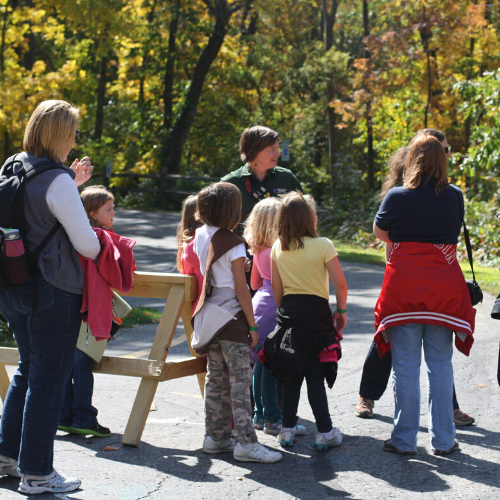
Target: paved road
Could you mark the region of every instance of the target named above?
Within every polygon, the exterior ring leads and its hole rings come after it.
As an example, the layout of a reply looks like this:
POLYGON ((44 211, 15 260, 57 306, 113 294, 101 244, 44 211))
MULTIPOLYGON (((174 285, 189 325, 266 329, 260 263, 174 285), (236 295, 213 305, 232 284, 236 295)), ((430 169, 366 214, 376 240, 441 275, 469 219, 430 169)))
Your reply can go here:
MULTIPOLYGON (((203 402, 194 376, 160 384, 155 400, 157 410, 151 411, 139 449, 122 447, 120 442, 139 382, 132 378, 96 374, 94 402, 99 410, 99 420, 114 431, 111 437, 103 439, 68 436, 58 432, 55 447, 55 467, 82 480, 82 490, 66 495, 58 494, 59 498, 95 500, 184 499, 308 499, 345 498, 360 500, 385 499, 438 499, 461 498, 475 500, 491 500, 500 498, 500 435, 497 431, 500 412, 500 392, 496 379, 500 324, 488 317, 494 299, 489 295, 477 309, 476 341, 469 358, 456 351, 454 362, 457 395, 462 408, 476 416, 477 425, 457 429, 462 452, 445 457, 434 457, 431 453, 427 432, 426 381, 422 373, 421 431, 418 437, 418 455, 413 457, 397 456, 382 452, 382 442, 390 436, 393 412, 393 396, 390 387, 376 406, 374 420, 364 420, 354 417, 362 365, 373 334, 373 310, 383 278, 383 269, 369 265, 342 263, 349 287, 348 325, 344 332, 343 353, 337 382, 328 395, 332 419, 345 435, 343 445, 327 452, 316 452, 310 445, 315 435, 315 425, 304 388, 299 409, 300 421, 307 429, 307 434, 297 438, 298 444, 292 449, 282 450, 284 457, 280 463, 271 465, 236 463, 231 455, 207 456, 200 451, 204 433, 203 402), (117 447, 116 451, 104 451, 105 446, 117 447)), ((173 271, 175 258, 175 228, 179 219, 176 215, 128 211, 118 211, 115 231, 137 239, 136 254, 139 270, 173 271)), ((155 326, 144 326, 122 331, 107 349, 115 356, 148 348, 155 333, 155 326)), ((13 478, 0 478, 0 499, 24 498, 16 492, 17 483, 13 478)), ((184 357, 189 353, 179 327, 170 356, 184 357)), ((277 448, 276 439, 259 431, 259 439, 268 446, 277 448)), ((161 302, 135 298, 133 303, 162 307, 161 302)), ((39 499, 54 497, 40 494, 39 499)))

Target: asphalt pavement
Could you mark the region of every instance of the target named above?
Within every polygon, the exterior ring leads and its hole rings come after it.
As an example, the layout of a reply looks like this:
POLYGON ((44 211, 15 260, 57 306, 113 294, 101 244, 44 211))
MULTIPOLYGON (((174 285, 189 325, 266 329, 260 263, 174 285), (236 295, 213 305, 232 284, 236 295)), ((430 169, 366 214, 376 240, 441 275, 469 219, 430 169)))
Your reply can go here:
MULTIPOLYGON (((280 449, 275 437, 257 431, 260 442, 283 453, 283 460, 275 464, 237 463, 230 454, 206 455, 201 451, 204 433, 203 403, 195 375, 160 384, 139 447, 135 448, 121 446, 121 440, 140 379, 99 374, 95 375, 94 405, 99 409, 99 422, 114 431, 109 438, 74 436, 58 432, 55 444, 55 468, 82 480, 82 489, 68 494, 36 495, 40 499, 59 498, 97 500, 182 499, 308 499, 346 498, 354 500, 391 499, 445 499, 497 500, 500 496, 500 436, 498 429, 500 410, 500 390, 496 379, 500 323, 489 318, 494 298, 486 294, 485 301, 477 306, 475 342, 469 358, 455 350, 454 363, 456 392, 461 409, 477 418, 474 426, 456 428, 461 451, 444 457, 432 456, 427 429, 427 389, 425 369, 421 373, 422 404, 417 456, 406 457, 383 452, 383 441, 389 437, 392 428, 394 403, 391 385, 375 405, 375 418, 367 420, 354 417, 363 362, 373 337, 373 311, 383 279, 383 269, 374 266, 341 262, 349 288, 347 324, 342 344, 343 352, 337 381, 332 390, 327 390, 331 415, 335 426, 341 429, 345 439, 340 447, 321 453, 311 447, 316 429, 304 386, 299 407, 299 422, 307 427, 307 434, 298 437, 294 448, 280 449)), ((176 251, 175 230, 180 217, 172 214, 119 210, 115 218, 115 232, 137 239, 135 254, 139 271, 174 272, 176 251)), ((120 331, 115 340, 108 343, 107 354, 117 356, 145 350, 150 347, 157 325, 146 325, 120 331)), ((181 323, 176 333, 168 359, 179 359, 190 355, 181 323)), ((18 479, 0 477, 0 498, 4 500, 26 498, 17 492, 18 479)), ((130 299, 130 304, 163 308, 162 300, 130 299)))

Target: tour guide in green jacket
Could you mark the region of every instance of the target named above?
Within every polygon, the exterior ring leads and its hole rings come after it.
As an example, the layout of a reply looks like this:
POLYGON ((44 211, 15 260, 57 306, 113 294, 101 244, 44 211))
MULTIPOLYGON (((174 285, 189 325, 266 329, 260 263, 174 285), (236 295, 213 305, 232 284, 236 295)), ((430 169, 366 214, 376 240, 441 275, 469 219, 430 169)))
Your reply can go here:
POLYGON ((280 196, 292 191, 302 191, 300 183, 289 169, 277 166, 277 162, 280 155, 279 146, 279 134, 268 127, 256 126, 244 130, 240 138, 239 147, 242 160, 247 162, 244 166, 230 173, 220 180, 231 183, 238 187, 242 195, 242 219, 237 232, 241 234, 243 230, 243 225, 254 206, 261 200, 270 196, 280 196))

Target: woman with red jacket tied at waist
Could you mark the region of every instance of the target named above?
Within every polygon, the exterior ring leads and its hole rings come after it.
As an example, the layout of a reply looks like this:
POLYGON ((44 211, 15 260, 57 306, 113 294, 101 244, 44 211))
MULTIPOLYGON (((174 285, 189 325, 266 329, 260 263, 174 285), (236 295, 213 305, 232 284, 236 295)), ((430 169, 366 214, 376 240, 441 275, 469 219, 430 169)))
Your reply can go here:
POLYGON ((374 220, 374 233, 377 238, 392 245, 381 293, 375 309, 376 344, 381 357, 392 348, 393 378, 395 397, 395 416, 392 436, 384 444, 384 451, 402 454, 416 454, 417 435, 420 421, 420 389, 419 380, 422 345, 424 352, 428 381, 429 432, 434 455, 443 455, 459 450, 453 418, 452 394, 453 390, 453 374, 452 361, 454 331, 456 347, 467 356, 473 343, 475 312, 472 306, 468 289, 456 258, 456 247, 461 228, 464 209, 463 196, 458 187, 449 184, 447 176, 448 165, 443 145, 434 137, 422 133, 411 142, 404 172, 403 186, 389 189, 374 220))

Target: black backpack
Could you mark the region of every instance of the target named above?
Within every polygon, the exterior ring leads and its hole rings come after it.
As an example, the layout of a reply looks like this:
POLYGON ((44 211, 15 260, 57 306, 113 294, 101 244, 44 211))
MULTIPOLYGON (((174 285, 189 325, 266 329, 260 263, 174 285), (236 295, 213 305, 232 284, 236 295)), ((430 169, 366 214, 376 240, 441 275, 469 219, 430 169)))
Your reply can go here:
POLYGON ((60 222, 56 223, 33 252, 29 251, 28 244, 24 248, 24 254, 11 257, 6 250, 6 243, 4 236, 9 228, 18 230, 22 242, 26 241, 26 234, 27 228, 24 211, 24 184, 37 175, 51 169, 59 169, 67 172, 67 168, 50 160, 41 162, 34 166, 25 167, 21 161, 16 159, 16 154, 10 162, 4 165, 0 171, 0 287, 4 288, 25 282, 36 271, 39 255, 61 226, 60 222), (20 167, 17 171, 16 166, 20 167))

